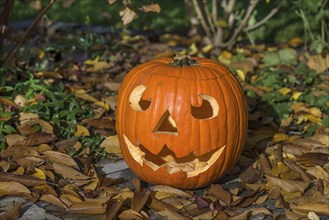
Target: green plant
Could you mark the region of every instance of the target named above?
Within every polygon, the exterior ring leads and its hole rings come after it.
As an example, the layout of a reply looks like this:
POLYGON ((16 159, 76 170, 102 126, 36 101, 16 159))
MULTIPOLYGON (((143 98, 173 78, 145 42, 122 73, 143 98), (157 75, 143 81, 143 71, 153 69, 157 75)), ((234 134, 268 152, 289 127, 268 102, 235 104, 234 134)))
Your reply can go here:
POLYGON ((329 31, 328 27, 329 17, 329 10, 327 7, 328 0, 317 0, 307 1, 295 0, 293 3, 295 7, 295 11, 298 16, 302 19, 304 31, 304 35, 305 49, 307 50, 308 48, 317 52, 320 53, 326 48, 329 48, 329 31))

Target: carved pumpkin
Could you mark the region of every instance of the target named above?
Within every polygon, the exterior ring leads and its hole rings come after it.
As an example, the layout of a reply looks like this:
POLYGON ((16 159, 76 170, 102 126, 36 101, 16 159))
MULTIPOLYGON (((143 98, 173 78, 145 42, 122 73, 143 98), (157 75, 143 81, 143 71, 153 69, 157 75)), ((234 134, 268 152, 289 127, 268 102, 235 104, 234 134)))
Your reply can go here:
POLYGON ((143 180, 156 184, 164 184, 179 188, 191 189, 205 186, 217 180, 235 165, 244 145, 247 126, 247 112, 244 94, 237 80, 226 67, 214 61, 199 57, 177 56, 173 59, 164 58, 151 61, 133 68, 126 76, 119 91, 117 110, 117 131, 123 156, 131 170, 143 180))

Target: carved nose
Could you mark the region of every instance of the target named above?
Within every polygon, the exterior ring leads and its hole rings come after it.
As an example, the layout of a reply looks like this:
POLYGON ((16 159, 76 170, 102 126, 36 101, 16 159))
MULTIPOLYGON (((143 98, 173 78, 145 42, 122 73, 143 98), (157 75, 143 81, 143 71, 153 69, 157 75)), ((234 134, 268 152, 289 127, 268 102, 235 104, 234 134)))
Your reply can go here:
POLYGON ((177 128, 176 123, 172 117, 171 116, 168 110, 161 116, 161 117, 159 121, 153 131, 155 133, 161 133, 168 134, 172 134, 177 136, 178 135, 178 131, 177 128))

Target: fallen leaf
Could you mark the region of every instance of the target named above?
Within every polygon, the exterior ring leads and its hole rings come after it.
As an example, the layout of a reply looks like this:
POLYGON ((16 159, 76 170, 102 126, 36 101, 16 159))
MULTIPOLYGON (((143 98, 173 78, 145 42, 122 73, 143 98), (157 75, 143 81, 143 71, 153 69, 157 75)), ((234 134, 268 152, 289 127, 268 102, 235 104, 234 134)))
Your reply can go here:
POLYGON ((19 202, 15 203, 13 207, 9 210, 3 214, 0 215, 0 219, 5 220, 13 220, 18 219, 21 215, 23 202, 19 202))
POLYGON ((75 137, 85 137, 90 136, 89 130, 85 127, 81 125, 77 125, 76 128, 75 135, 74 133, 75 137))
POLYGON ((267 181, 273 186, 277 186, 284 190, 288 192, 304 192, 307 187, 309 186, 309 182, 303 181, 285 180, 279 178, 273 177, 266 175, 267 181))
POLYGON ((132 200, 132 207, 131 205, 133 211, 139 212, 143 208, 147 201, 149 197, 151 192, 149 191, 147 192, 135 191, 132 200))
POLYGON ((291 203, 290 205, 293 211, 304 212, 308 213, 309 212, 313 212, 319 214, 325 215, 329 215, 329 211, 328 207, 329 201, 328 199, 324 199, 324 201, 308 201, 307 203, 297 204, 291 203))
POLYGON ((16 182, 20 184, 22 184, 26 186, 36 186, 45 184, 47 182, 43 179, 41 179, 33 176, 25 175, 24 174, 20 175, 10 173, 0 172, 0 181, 7 182, 16 182))
POLYGON ((66 154, 61 153, 56 151, 46 151, 42 152, 42 158, 46 159, 47 160, 52 162, 56 162, 64 164, 68 166, 69 166, 73 167, 77 169, 79 168, 78 165, 73 158, 66 154))
POLYGON ((82 202, 71 204, 73 205, 66 210, 70 212, 71 213, 90 214, 102 214, 106 213, 106 204, 102 203, 103 202, 98 202, 82 201, 82 202))
POLYGON ((128 7, 125 8, 125 9, 119 12, 119 16, 120 15, 124 25, 126 25, 130 23, 138 17, 138 15, 132 10, 128 7))
POLYGON ((43 201, 51 203, 63 208, 67 208, 67 207, 60 199, 55 196, 51 194, 44 194, 46 195, 42 195, 40 198, 41 201, 43 201))
POLYGON ((116 200, 112 199, 107 202, 106 216, 107 214, 106 218, 110 220, 115 219, 115 218, 119 210, 123 204, 124 200, 122 199, 118 199, 116 200))
POLYGON ((323 72, 329 68, 329 54, 324 55, 318 54, 317 55, 311 56, 309 60, 307 62, 308 67, 312 69, 316 70, 317 73, 319 73, 323 72))
POLYGON ((137 212, 131 209, 130 209, 123 211, 118 217, 119 219, 126 220, 132 220, 130 219, 139 220, 145 220, 146 218, 144 216, 137 212))
POLYGON ((225 190, 218 184, 212 184, 210 187, 209 191, 208 189, 207 192, 208 194, 212 195, 218 199, 222 201, 228 206, 230 206, 232 199, 230 192, 229 192, 225 190))
MULTIPOLYGON (((180 197, 192 198, 192 195, 182 190, 177 189, 169 186, 163 185, 156 185, 149 188, 151 189, 149 190, 154 191, 160 193, 169 194, 167 195, 172 195, 180 197)), ((157 194, 155 195, 159 195, 161 194, 157 194)))
POLYGON ((153 4, 153 3, 149 5, 144 5, 139 9, 146 13, 151 12, 160 13, 161 9, 159 4, 153 4))
POLYGON ((2 182, 2 178, 1 180, 0 185, 0 196, 25 196, 29 197, 31 194, 30 190, 23 185, 23 184, 16 182, 2 182))
POLYGON ((62 164, 63 163, 54 162, 53 165, 54 171, 58 174, 66 178, 74 180, 89 180, 93 177, 90 177, 75 169, 69 166, 62 164))
POLYGON ((105 152, 106 152, 110 154, 121 154, 121 150, 117 135, 113 135, 115 136, 110 136, 105 139, 100 145, 100 147, 104 148, 105 152))

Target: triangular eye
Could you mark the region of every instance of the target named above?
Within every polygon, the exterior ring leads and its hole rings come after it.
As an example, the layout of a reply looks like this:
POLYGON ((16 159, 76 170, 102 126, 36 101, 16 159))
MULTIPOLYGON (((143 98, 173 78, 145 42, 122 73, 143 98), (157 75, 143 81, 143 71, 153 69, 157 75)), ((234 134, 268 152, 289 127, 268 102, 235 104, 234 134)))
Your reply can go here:
POLYGON ((202 105, 198 107, 192 106, 191 107, 191 113, 194 118, 201 119, 209 119, 213 118, 217 116, 219 111, 219 107, 218 103, 215 98, 209 95, 200 94, 199 97, 203 99, 202 105))
POLYGON ((138 85, 140 86, 135 87, 131 93, 129 97, 129 103, 132 108, 136 111, 145 111, 150 106, 151 102, 152 101, 146 100, 142 100, 142 96, 147 87, 143 85, 138 85))

